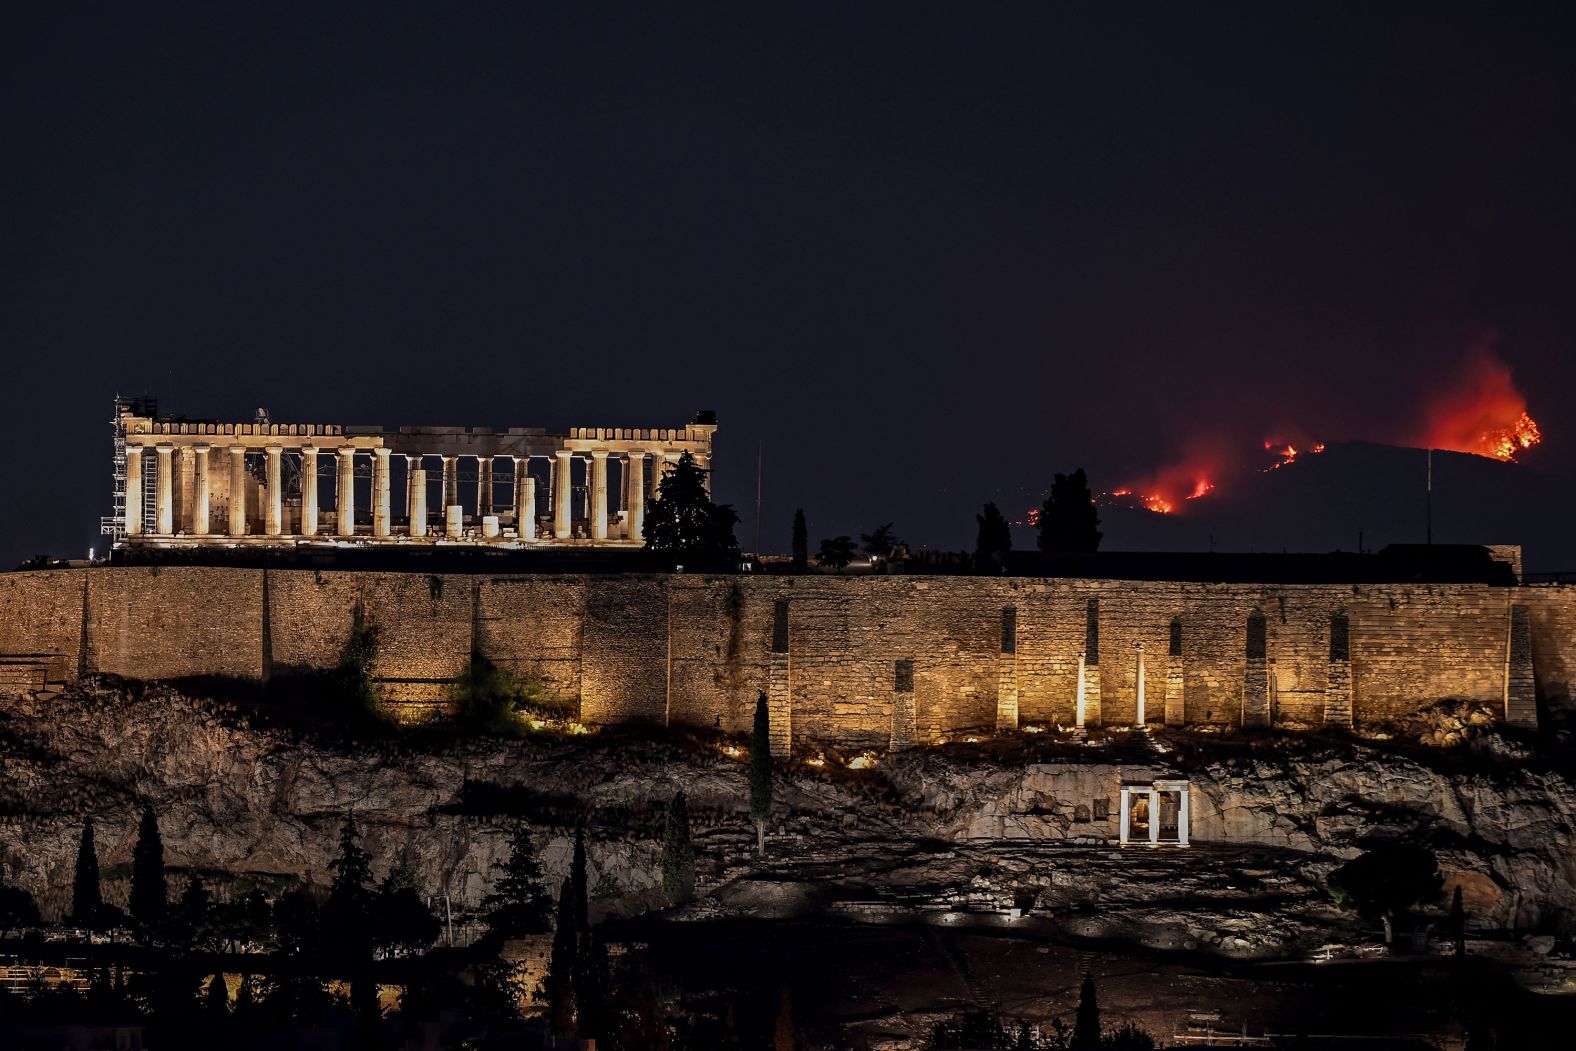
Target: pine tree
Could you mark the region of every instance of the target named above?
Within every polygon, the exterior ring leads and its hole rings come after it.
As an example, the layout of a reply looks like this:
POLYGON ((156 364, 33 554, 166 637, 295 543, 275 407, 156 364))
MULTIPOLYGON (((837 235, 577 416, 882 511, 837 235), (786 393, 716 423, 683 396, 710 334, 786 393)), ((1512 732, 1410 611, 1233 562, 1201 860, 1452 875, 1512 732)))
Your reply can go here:
POLYGON ((689 901, 694 895, 696 879, 694 849, 691 840, 686 798, 682 790, 675 794, 668 808, 664 828, 660 861, 661 884, 665 901, 670 906, 689 901))
POLYGON ((752 729, 750 773, 750 803, 751 815, 757 829, 758 855, 764 858, 766 846, 766 829, 770 818, 773 800, 772 765, 769 704, 767 694, 763 691, 758 694, 752 729))
POLYGON ((492 867, 499 872, 492 893, 483 898, 483 908, 489 910, 486 917, 489 934, 499 939, 549 931, 552 926, 552 900, 547 890, 537 858, 533 849, 528 829, 522 824, 514 829, 508 861, 495 862, 492 867))
POLYGON ((894 523, 889 522, 880 525, 871 533, 861 535, 861 544, 864 551, 869 555, 877 557, 889 557, 894 548, 902 544, 893 531, 894 523))
POLYGON ((168 905, 168 889, 162 842, 156 816, 151 803, 146 803, 143 809, 137 838, 133 851, 129 907, 132 918, 145 930, 152 930, 165 918, 168 905))
POLYGON ((647 510, 644 525, 647 550, 702 564, 714 562, 737 551, 738 547, 733 530, 739 518, 730 505, 715 505, 706 489, 705 479, 708 472, 699 467, 690 453, 685 452, 664 475, 658 486, 658 495, 647 510))
POLYGON ((802 508, 796 510, 793 521, 792 532, 792 567, 797 572, 805 572, 808 567, 808 539, 806 519, 802 508))
POLYGON ((828 566, 840 571, 855 559, 855 546, 853 540, 844 534, 836 537, 823 539, 816 557, 819 565, 828 566))
POLYGON ((99 866, 96 854, 93 819, 89 817, 84 821, 75 867, 73 890, 72 921, 79 926, 92 927, 98 922, 103 905, 99 866))
POLYGON ((322 911, 325 942, 351 970, 351 1005, 365 1018, 376 1010, 376 992, 370 973, 373 938, 372 925, 374 897, 371 889, 372 877, 369 853, 358 845, 359 833, 352 814, 348 814, 340 835, 340 855, 328 864, 334 873, 329 896, 322 911))
POLYGON ((1042 505, 1037 525, 1039 549, 1043 551, 1085 553, 1096 551, 1103 536, 1100 530, 1098 514, 1085 472, 1080 468, 1070 475, 1056 473, 1049 495, 1042 505))
POLYGON ((999 568, 1001 556, 1010 551, 1012 543, 1010 526, 995 503, 987 502, 976 518, 978 528, 975 552, 976 569, 982 571, 999 568))
POLYGON ((1075 1051, 1098 1048, 1101 1044, 1101 1033, 1100 1014, 1096 994, 1095 984, 1091 974, 1086 972, 1082 982, 1072 1038, 1068 1046, 1075 1051))

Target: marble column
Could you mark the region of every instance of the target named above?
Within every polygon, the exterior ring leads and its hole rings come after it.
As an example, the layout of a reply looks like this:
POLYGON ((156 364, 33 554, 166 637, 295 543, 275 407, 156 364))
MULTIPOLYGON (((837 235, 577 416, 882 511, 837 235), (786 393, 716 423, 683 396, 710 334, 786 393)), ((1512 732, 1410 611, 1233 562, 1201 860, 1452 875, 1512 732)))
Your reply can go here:
POLYGON ((381 538, 387 538, 391 532, 391 500, 390 449, 377 447, 374 451, 372 498, 373 506, 373 536, 381 538))
MULTIPOLYGON (((416 473, 420 468, 421 459, 417 455, 405 454, 407 470, 406 485, 406 498, 404 507, 408 521, 413 523, 414 517, 416 473)), ((410 535, 418 535, 412 531, 410 535)))
POLYGON ((174 533, 173 484, 173 446, 168 444, 156 445, 157 460, 156 519, 155 532, 160 535, 168 536, 174 533))
POLYGON ((193 445, 193 491, 191 531, 195 536, 207 536, 210 531, 210 501, 209 458, 210 446, 206 444, 193 445))
POLYGON ((141 535, 143 528, 142 516, 143 510, 143 446, 128 444, 125 448, 125 467, 126 489, 124 526, 127 537, 141 535))
POLYGON ((561 449, 554 452, 554 492, 553 496, 554 530, 554 537, 561 540, 570 539, 572 527, 571 504, 571 478, 572 454, 570 450, 561 449))
POLYGON ((529 457, 521 457, 515 459, 515 473, 516 531, 521 540, 534 540, 536 536, 536 480, 528 474, 529 457))
POLYGON ((413 537, 425 537, 427 533, 427 479, 425 470, 417 466, 411 473, 409 500, 409 535, 413 537))
POLYGON ((493 514, 493 456, 479 457, 477 459, 477 498, 476 503, 478 521, 481 517, 493 514))
POLYGON ((457 456, 442 456, 442 501, 445 521, 447 521, 448 508, 459 504, 457 469, 457 456))
POLYGON ((247 507, 248 478, 245 467, 245 459, 246 449, 243 445, 229 446, 230 464, 230 494, 228 531, 230 536, 245 536, 248 530, 247 507))
POLYGON ((300 465, 302 505, 301 534, 310 537, 317 535, 319 523, 318 484, 318 448, 308 445, 300 448, 300 465))
POLYGON ((1135 726, 1142 728, 1146 722, 1144 642, 1136 642, 1135 647, 1137 652, 1136 663, 1136 703, 1135 726))
POLYGON ((1125 845, 1129 840, 1130 834, 1131 802, 1130 791, 1127 786, 1122 786, 1119 791, 1119 843, 1125 845))
POLYGON ((648 494, 651 500, 657 499, 660 494, 660 485, 664 472, 665 461, 661 450, 652 450, 652 458, 648 494))
POLYGON ((351 447, 346 446, 338 448, 338 473, 336 489, 337 532, 340 537, 351 537, 355 535, 354 458, 355 450, 351 447))
POLYGON ((1190 836, 1189 826, 1190 822, 1190 787, 1184 784, 1179 793, 1178 832, 1178 844, 1185 846, 1189 844, 1190 836))
POLYGON ((645 454, 641 452, 629 453, 626 462, 626 499, 628 538, 635 541, 643 541, 643 535, 645 482, 644 475, 645 454))
POLYGON ((1149 791, 1149 843, 1158 845, 1160 828, 1160 791, 1152 786, 1149 791))
POLYGON ((606 540, 608 536, 608 490, 607 473, 608 453, 604 451, 592 451, 591 503, 590 512, 592 537, 596 540, 606 540))
POLYGON ((266 536, 280 536, 283 531, 282 515, 281 446, 265 446, 266 464, 265 503, 264 516, 266 536))

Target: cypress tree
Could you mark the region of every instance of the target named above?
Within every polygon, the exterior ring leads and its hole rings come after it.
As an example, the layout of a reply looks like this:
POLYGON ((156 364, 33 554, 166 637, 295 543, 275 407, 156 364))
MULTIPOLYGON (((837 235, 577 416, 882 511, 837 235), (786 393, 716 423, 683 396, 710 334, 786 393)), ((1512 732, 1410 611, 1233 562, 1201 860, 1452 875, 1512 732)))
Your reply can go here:
POLYGON ((146 930, 154 928, 164 919, 168 905, 168 890, 163 848, 157 819, 151 803, 146 803, 143 809, 137 838, 133 851, 129 907, 132 918, 146 930))
POLYGON ((793 521, 792 532, 792 567, 797 572, 804 572, 808 567, 808 539, 806 519, 802 508, 796 510, 793 521))
POLYGON ((89 817, 84 821, 75 867, 73 890, 72 921, 79 926, 90 927, 95 923, 103 905, 99 868, 95 845, 93 819, 89 817))
POLYGON ((663 895, 668 905, 677 905, 693 898, 696 881, 694 848, 691 841, 686 797, 682 790, 675 794, 667 812, 663 836, 660 866, 663 895))
POLYGON ((557 905, 556 920, 547 973, 542 984, 548 1003, 549 1020, 554 1035, 563 1038, 575 1037, 575 975, 579 966, 580 937, 576 927, 576 913, 573 875, 565 875, 557 905))
POLYGON ((994 502, 988 502, 976 517, 978 527, 975 554, 976 569, 982 571, 999 568, 1000 556, 1010 550, 1012 542, 1010 526, 994 502))
POLYGON ((1449 917, 1453 944, 1454 954, 1459 957, 1465 955, 1465 918, 1461 885, 1457 885, 1453 892, 1449 917))
POLYGON ((1101 1043, 1100 1011, 1098 1006, 1094 980, 1087 971, 1082 982, 1079 1001, 1076 1011, 1075 1022, 1071 1040, 1068 1047, 1075 1050, 1100 1048, 1101 1043))
POLYGON ((752 729, 750 775, 750 797, 751 815, 757 830, 759 856, 765 857, 766 829, 770 817, 773 799, 770 718, 767 694, 763 691, 758 694, 752 729))
POLYGON ((206 1005, 210 1013, 219 1017, 227 1017, 230 1012, 230 1002, 229 993, 222 974, 215 973, 211 977, 207 986, 205 999, 206 1005))

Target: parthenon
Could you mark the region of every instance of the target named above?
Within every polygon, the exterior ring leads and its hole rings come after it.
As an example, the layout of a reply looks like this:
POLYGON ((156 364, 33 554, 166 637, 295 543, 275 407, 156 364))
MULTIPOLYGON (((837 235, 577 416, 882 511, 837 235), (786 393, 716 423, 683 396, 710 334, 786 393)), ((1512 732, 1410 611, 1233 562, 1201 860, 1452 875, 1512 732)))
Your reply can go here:
POLYGON ((647 501, 656 497, 663 471, 686 453, 709 472, 716 414, 700 411, 693 422, 677 428, 574 428, 557 435, 538 427, 414 427, 395 430, 319 423, 277 424, 261 409, 250 423, 161 417, 151 401, 116 399, 113 514, 103 522, 116 547, 448 545, 507 547, 640 547, 647 501))

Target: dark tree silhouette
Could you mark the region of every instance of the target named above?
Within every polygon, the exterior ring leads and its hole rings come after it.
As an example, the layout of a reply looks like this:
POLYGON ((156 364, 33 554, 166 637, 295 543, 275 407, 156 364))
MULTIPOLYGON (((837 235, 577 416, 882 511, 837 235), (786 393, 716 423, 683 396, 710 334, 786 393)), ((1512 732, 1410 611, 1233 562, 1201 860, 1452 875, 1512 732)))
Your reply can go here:
POLYGON ((369 852, 358 845, 359 832, 352 814, 347 814, 340 836, 340 854, 328 864, 334 873, 329 896, 321 910, 324 942, 339 962, 351 970, 351 1003, 363 1017, 370 1017, 377 1005, 375 987, 370 973, 374 940, 372 927, 374 900, 369 852))
POLYGON ((985 504, 980 514, 976 515, 978 529, 974 556, 977 570, 984 571, 999 568, 1001 556, 1010 551, 1012 542, 1010 525, 995 503, 990 502, 985 504))
POLYGON ((1401 844, 1385 844, 1367 851, 1331 872, 1327 878, 1328 891, 1342 909, 1354 909, 1365 919, 1383 921, 1387 944, 1393 935, 1395 921, 1414 905, 1436 899, 1441 893, 1443 881, 1433 852, 1423 847, 1401 844))
POLYGON ((31 894, 22 888, 8 885, 0 884, 0 936, 37 924, 40 918, 38 908, 31 894))
POLYGON ((498 940, 552 930, 553 903, 546 886, 527 828, 522 824, 515 827, 512 835, 510 855, 506 861, 495 862, 493 868, 499 872, 492 892, 483 899, 489 934, 498 940))
POLYGON ((739 518, 730 505, 715 505, 706 490, 705 479, 708 472, 698 466, 690 453, 685 452, 665 474, 659 484, 657 497, 647 510, 644 525, 647 550, 703 565, 718 562, 737 551, 738 545, 733 532, 739 518))
POLYGON ((689 901, 694 895, 696 879, 694 849, 691 839, 686 797, 682 790, 675 794, 668 808, 664 828, 660 861, 661 884, 665 901, 670 906, 689 901))
POLYGON ((806 521, 803 509, 796 509, 793 521, 792 532, 792 564, 794 571, 803 572, 808 568, 808 538, 806 521))
POLYGON ((408 955, 419 953, 430 947, 440 934, 442 926, 417 889, 415 874, 408 865, 401 864, 394 867, 380 885, 372 904, 372 928, 374 945, 381 950, 408 955))
POLYGON ((873 532, 861 535, 861 545, 864 552, 869 555, 883 558, 890 556, 894 548, 903 542, 896 536, 893 530, 894 523, 888 522, 877 527, 873 532))
POLYGON ((168 905, 168 890, 163 848, 157 820, 152 804, 146 802, 142 812, 137 839, 133 849, 129 909, 131 917, 143 930, 153 930, 164 920, 168 905))
POLYGON ((1072 1036, 1068 1046, 1075 1051, 1099 1048, 1101 1043, 1100 1011, 1094 981, 1091 974, 1086 972, 1082 981, 1072 1036))
POLYGON ((840 571, 852 562, 855 556, 855 545, 851 538, 845 535, 822 540, 816 558, 819 565, 828 566, 840 571))
POLYGON ((226 1018, 230 1016, 230 1000, 229 993, 222 974, 216 974, 211 976, 207 985, 205 995, 205 1004, 209 1012, 215 1017, 226 1018))
POLYGON ((758 856, 765 857, 766 831, 773 803, 772 766, 769 705, 767 694, 763 691, 758 694, 752 727, 750 773, 750 797, 751 815, 757 829, 758 856))
POLYGON ((1453 950, 1455 955, 1460 957, 1465 955, 1465 916, 1461 885, 1457 884, 1453 891, 1450 912, 1450 927, 1453 943, 1453 950))
POLYGON ((548 968, 542 984, 548 1003, 548 1019, 555 1036, 569 1038, 580 1035, 581 998, 585 995, 585 976, 596 969, 594 963, 588 959, 590 937, 588 899, 588 869, 583 828, 577 828, 570 870, 563 882, 557 906, 555 927, 548 968))
POLYGON ((85 927, 92 927, 99 923, 103 908, 99 866, 96 851, 93 819, 89 816, 84 823, 75 865, 71 918, 75 924, 85 927))
POLYGON ((1039 549, 1043 551, 1084 553, 1096 551, 1103 536, 1099 528, 1098 514, 1085 472, 1080 467, 1070 475, 1056 473, 1049 494, 1042 505, 1037 524, 1039 549))

